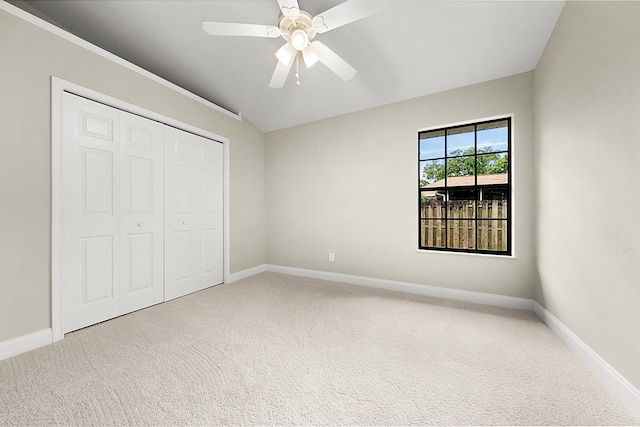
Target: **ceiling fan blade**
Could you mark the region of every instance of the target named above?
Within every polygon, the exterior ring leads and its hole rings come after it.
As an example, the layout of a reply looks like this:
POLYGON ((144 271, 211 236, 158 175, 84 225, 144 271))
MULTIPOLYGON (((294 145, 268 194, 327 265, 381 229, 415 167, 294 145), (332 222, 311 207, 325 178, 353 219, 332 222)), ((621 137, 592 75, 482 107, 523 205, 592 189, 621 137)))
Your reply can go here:
POLYGON ((290 61, 288 65, 278 61, 276 67, 269 85, 272 88, 282 88, 289 74, 289 72, 292 66, 294 61, 290 61))
POLYGON ((343 59, 321 42, 317 41, 312 43, 316 51, 319 61, 321 62, 345 81, 352 79, 356 75, 357 71, 343 59))
POLYGON ((319 33, 323 33, 328 31, 375 14, 387 7, 387 3, 383 1, 374 1, 348 0, 324 12, 317 15, 313 18, 314 29, 319 33))
POLYGON ((299 5, 297 0, 278 0, 278 4, 283 15, 295 21, 300 15, 299 5))
POLYGON ((204 31, 211 35, 218 36, 239 36, 262 37, 276 38, 280 36, 280 31, 277 27, 264 25, 240 23, 214 22, 207 21, 203 21, 202 26, 204 31))

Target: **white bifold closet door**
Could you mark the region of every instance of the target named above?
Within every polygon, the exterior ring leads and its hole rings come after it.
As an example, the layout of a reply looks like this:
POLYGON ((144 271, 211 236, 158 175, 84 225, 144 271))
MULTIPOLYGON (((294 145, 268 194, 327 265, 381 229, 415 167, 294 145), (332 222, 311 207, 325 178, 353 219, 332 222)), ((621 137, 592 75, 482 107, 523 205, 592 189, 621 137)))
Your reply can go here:
POLYGON ((223 282, 223 199, 222 144, 205 138, 65 92, 62 101, 61 203, 62 207, 61 262, 63 297, 63 331, 68 332, 223 282))
POLYGON ((62 157, 62 262, 64 331, 67 332, 163 301, 163 125, 65 92, 63 96, 62 157))
POLYGON ((223 196, 222 145, 196 135, 170 127, 165 127, 165 299, 168 300, 223 282, 223 196))

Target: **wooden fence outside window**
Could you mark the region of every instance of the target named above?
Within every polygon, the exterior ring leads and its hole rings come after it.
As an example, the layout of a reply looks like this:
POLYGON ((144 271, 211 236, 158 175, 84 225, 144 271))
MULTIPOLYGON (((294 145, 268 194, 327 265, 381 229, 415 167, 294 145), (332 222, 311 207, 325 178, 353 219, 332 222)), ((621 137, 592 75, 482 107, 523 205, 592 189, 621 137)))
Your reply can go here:
POLYGON ((472 249, 496 251, 507 251, 507 227, 508 207, 507 200, 457 200, 445 202, 440 200, 423 201, 421 207, 422 247, 434 247, 472 249), (477 212, 479 217, 475 218, 475 206, 476 202, 478 207, 477 212))

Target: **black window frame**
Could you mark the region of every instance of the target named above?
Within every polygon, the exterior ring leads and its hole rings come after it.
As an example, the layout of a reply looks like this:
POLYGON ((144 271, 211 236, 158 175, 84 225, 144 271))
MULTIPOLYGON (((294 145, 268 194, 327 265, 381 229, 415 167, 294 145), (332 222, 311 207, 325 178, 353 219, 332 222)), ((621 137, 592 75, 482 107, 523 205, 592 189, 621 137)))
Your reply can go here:
POLYGON ((512 165, 513 159, 512 148, 513 121, 511 115, 497 118, 422 130, 418 132, 418 212, 418 250, 445 252, 454 252, 478 254, 486 254, 502 256, 512 256, 513 250, 513 238, 512 227, 513 219, 512 192, 513 182, 512 165), (474 248, 449 247, 449 232, 450 226, 449 221, 455 220, 447 218, 448 207, 446 204, 449 198, 448 189, 453 188, 447 185, 448 177, 447 160, 458 157, 468 157, 472 155, 450 155, 447 145, 447 140, 450 130, 473 126, 474 142, 474 184, 466 186, 455 186, 456 190, 469 190, 475 193, 475 202, 473 218, 466 218, 462 221, 474 221, 475 236, 474 241, 474 248), (478 153, 478 126, 489 124, 507 121, 507 150, 494 152, 507 154, 507 184, 499 184, 500 188, 496 189, 496 185, 478 185, 477 164, 478 157, 484 153, 478 153), (499 220, 506 220, 506 250, 478 249, 478 222, 492 220, 485 218, 478 218, 478 211, 480 190, 488 188, 495 190, 506 191, 507 199, 507 217, 499 220), (444 190, 445 200, 444 217, 438 218, 426 218, 422 216, 423 211, 422 207, 423 187, 421 187, 422 170, 421 165, 428 161, 444 161, 444 185, 437 188, 444 190), (421 158, 421 135, 437 132, 444 132, 444 157, 421 158), (443 220, 445 224, 445 246, 423 246, 424 220, 443 220))

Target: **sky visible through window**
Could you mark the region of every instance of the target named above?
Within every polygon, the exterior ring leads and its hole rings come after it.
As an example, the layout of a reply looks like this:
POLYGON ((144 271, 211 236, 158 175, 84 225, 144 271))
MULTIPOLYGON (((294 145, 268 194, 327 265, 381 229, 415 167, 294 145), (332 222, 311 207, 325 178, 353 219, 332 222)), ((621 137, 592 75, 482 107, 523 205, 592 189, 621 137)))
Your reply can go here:
MULTIPOLYGON (((492 152, 508 151, 507 127, 477 131, 478 145, 478 151, 486 147, 491 147, 492 152)), ((433 138, 423 139, 420 142, 420 159, 424 159, 445 158, 445 135, 433 138)), ((458 150, 464 152, 474 147, 474 137, 473 132, 467 132, 447 136, 447 155, 451 156, 453 151, 458 150)))

